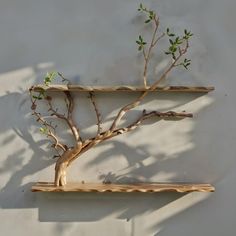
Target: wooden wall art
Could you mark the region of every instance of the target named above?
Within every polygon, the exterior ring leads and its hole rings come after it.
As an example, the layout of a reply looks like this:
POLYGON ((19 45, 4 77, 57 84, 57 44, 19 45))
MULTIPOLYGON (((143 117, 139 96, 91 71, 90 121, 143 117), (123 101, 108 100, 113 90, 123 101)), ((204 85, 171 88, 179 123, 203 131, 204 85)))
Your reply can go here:
POLYGON ((210 192, 214 191, 214 187, 209 184, 177 183, 137 183, 133 184, 97 183, 68 183, 66 178, 68 168, 77 158, 81 157, 84 153, 100 143, 136 129, 146 120, 151 118, 162 119, 174 119, 193 118, 192 113, 170 111, 164 112, 143 110, 136 120, 127 126, 121 126, 121 119, 130 111, 140 105, 148 94, 152 92, 180 92, 207 93, 215 89, 212 87, 204 87, 172 86, 160 87, 160 85, 175 68, 180 67, 187 69, 190 65, 191 61, 185 57, 188 51, 190 44, 190 40, 193 35, 191 32, 185 29, 182 35, 177 35, 168 28, 163 33, 159 33, 159 16, 152 10, 150 10, 140 4, 138 11, 145 16, 145 24, 149 24, 152 28, 152 34, 147 43, 141 35, 140 35, 136 41, 139 51, 142 56, 144 61, 142 78, 143 82, 143 86, 139 87, 123 85, 111 87, 103 86, 84 86, 71 84, 61 73, 55 72, 48 73, 44 79, 44 84, 40 85, 35 85, 30 88, 31 110, 37 122, 41 124, 40 132, 52 141, 52 147, 57 151, 58 155, 55 166, 55 175, 54 182, 40 182, 32 186, 32 191, 56 192, 61 191, 69 192, 73 191, 84 192, 159 192, 166 191, 189 192, 195 191, 210 192), (140 95, 131 102, 120 108, 119 112, 115 116, 110 126, 107 130, 102 130, 102 124, 101 115, 95 99, 95 93, 110 92, 134 92, 140 95), (85 139, 81 137, 81 131, 75 121, 73 116, 74 106, 74 96, 79 92, 84 92, 88 93, 97 121, 97 131, 95 136, 90 138, 85 139), (150 60, 159 41, 166 37, 169 42, 169 47, 164 52, 171 62, 160 77, 153 83, 149 85, 147 78, 150 60), (48 121, 47 117, 53 117, 65 122, 73 137, 75 143, 71 144, 62 143, 56 131, 56 127, 53 123, 48 121), (65 97, 65 102, 67 109, 66 114, 60 113, 58 108, 54 107, 52 100, 54 92, 58 93, 65 97), (46 116, 41 114, 38 110, 38 102, 45 102, 48 107, 48 113, 46 116), (67 84, 51 84, 56 77, 60 78, 67 84))

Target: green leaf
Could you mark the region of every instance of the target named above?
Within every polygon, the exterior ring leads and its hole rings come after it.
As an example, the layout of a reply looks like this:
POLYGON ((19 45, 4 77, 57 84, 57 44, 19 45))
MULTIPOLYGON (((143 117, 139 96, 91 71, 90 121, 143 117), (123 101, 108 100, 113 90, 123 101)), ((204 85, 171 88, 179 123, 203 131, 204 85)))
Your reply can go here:
POLYGON ((174 43, 170 38, 169 41, 172 46, 174 43))
POLYGON ((136 41, 137 44, 141 45, 141 42, 140 41, 136 41))
POLYGON ((148 23, 152 20, 150 19, 149 19, 144 22, 147 23, 148 23))
POLYGON ((57 75, 57 72, 53 71, 55 72, 47 72, 46 77, 45 76, 44 81, 45 85, 47 85, 47 86, 54 80, 57 75))
POLYGON ((143 46, 139 46, 138 49, 140 52, 142 50, 143 46))
POLYGON ((176 37, 175 42, 177 44, 182 44, 182 40, 178 37, 180 36, 176 37))
POLYGON ((42 100, 41 94, 40 94, 37 96, 33 95, 32 97, 35 99, 40 100, 42 100))
POLYGON ((177 50, 176 46, 174 45, 173 45, 169 47, 169 51, 172 52, 176 52, 177 50))
POLYGON ((38 130, 43 134, 47 134, 48 133, 48 129, 46 127, 42 127, 38 130))

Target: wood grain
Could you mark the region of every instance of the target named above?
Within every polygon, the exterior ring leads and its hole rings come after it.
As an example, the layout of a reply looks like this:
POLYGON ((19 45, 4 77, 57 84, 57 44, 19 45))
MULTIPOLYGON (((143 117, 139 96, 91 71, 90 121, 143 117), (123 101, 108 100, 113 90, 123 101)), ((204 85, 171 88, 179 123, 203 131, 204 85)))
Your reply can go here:
POLYGON ((53 184, 55 183, 49 182, 38 182, 32 186, 31 191, 34 192, 101 192, 99 193, 108 192, 127 192, 125 193, 134 192, 138 192, 145 193, 150 192, 154 193, 159 192, 177 192, 181 193, 192 192, 214 192, 215 188, 212 185, 208 184, 183 183, 147 183, 125 184, 118 184, 88 183, 68 183, 67 185, 58 187, 53 184))
MULTIPOLYGON (((148 85, 145 89, 145 87, 133 86, 122 86, 124 85, 118 86, 110 86, 112 87, 106 86, 92 86, 72 85, 58 85, 60 84, 50 85, 48 86, 41 84, 33 86, 30 88, 34 91, 39 91, 43 90, 48 91, 64 91, 85 92, 142 92, 147 91, 151 88, 148 85)), ((161 92, 190 92, 203 93, 207 93, 214 90, 214 87, 202 87, 182 86, 168 86, 164 87, 158 87, 152 91, 149 92, 153 92, 157 91, 161 92)))

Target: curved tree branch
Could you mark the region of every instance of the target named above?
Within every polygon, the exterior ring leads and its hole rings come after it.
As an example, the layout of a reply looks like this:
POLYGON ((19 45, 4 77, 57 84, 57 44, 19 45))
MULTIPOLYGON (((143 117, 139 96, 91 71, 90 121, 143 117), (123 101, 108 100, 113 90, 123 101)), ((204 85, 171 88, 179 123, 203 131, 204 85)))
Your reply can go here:
POLYGON ((93 92, 89 92, 89 97, 94 108, 96 114, 97 122, 97 135, 98 135, 100 134, 102 130, 101 123, 101 115, 98 109, 97 105, 95 101, 95 97, 93 92))
POLYGON ((171 64, 166 70, 160 77, 157 81, 153 83, 147 91, 143 92, 141 96, 139 96, 136 100, 120 109, 120 110, 116 116, 110 128, 110 131, 112 131, 115 129, 122 118, 128 111, 134 108, 139 105, 142 101, 148 94, 151 91, 155 90, 157 87, 166 77, 176 65, 177 63, 180 59, 187 51, 189 47, 188 39, 187 41, 186 39, 186 44, 184 48, 179 50, 179 54, 171 64))
POLYGON ((32 95, 31 97, 32 107, 31 105, 32 111, 33 109, 32 115, 36 117, 36 121, 41 123, 46 129, 45 131, 45 135, 46 135, 54 140, 54 144, 51 146, 57 150, 57 148, 59 148, 63 151, 66 151, 68 149, 67 145, 63 144, 64 143, 59 142, 59 138, 56 136, 55 131, 55 127, 54 127, 43 118, 39 112, 36 112, 36 102, 33 98, 32 100, 32 95))
POLYGON ((53 112, 50 115, 58 118, 65 121, 71 130, 76 142, 82 142, 82 140, 79 134, 79 130, 76 126, 75 122, 74 122, 72 117, 74 106, 74 102, 70 92, 68 91, 63 92, 65 93, 68 102, 67 107, 67 115, 59 113, 57 110, 58 109, 53 108, 52 101, 51 103, 51 98, 50 96, 47 100, 47 96, 46 98, 49 108, 48 112, 49 111, 53 112))

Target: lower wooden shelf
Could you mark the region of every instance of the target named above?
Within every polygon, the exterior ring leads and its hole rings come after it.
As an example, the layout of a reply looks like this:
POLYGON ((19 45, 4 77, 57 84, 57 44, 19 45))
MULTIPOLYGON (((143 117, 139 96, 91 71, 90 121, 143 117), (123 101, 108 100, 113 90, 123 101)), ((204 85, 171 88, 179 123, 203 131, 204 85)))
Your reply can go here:
POLYGON ((108 192, 124 192, 128 193, 133 192, 139 192, 143 193, 150 192, 154 193, 161 192, 177 192, 181 193, 192 192, 214 192, 215 188, 212 185, 208 184, 184 183, 148 183, 126 184, 117 184, 111 183, 107 184, 99 183, 69 183, 65 186, 61 187, 54 186, 54 183, 50 182, 38 182, 33 185, 31 189, 32 192, 101 192, 99 193, 108 192))

